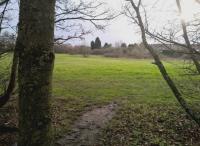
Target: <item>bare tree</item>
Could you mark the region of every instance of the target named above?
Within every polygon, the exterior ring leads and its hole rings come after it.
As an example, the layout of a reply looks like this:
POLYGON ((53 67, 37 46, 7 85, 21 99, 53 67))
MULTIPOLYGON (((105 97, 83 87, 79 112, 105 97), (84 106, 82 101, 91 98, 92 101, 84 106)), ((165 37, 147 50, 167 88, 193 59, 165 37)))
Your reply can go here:
POLYGON ((3 5, 9 1, 10 0, 0 0, 0 6, 3 5))
MULTIPOLYGON (((198 19, 196 19, 191 22, 186 22, 182 17, 181 22, 181 27, 179 27, 179 25, 176 25, 173 19, 173 27, 171 28, 166 29, 166 25, 163 29, 164 31, 158 33, 156 30, 149 30, 147 27, 145 30, 146 34, 157 41, 157 42, 162 43, 165 48, 170 49, 176 52, 181 54, 185 54, 190 57, 192 61, 195 66, 196 70, 194 72, 199 74, 200 68, 199 60, 200 54, 195 45, 199 45, 199 37, 198 33, 200 28, 199 29, 200 24, 198 19), (169 44, 173 44, 173 46, 175 46, 180 48, 183 50, 173 50, 173 48, 169 47, 169 44), (191 29, 186 29, 189 28, 191 29), (183 37, 183 41, 182 39, 183 37)), ((179 11, 179 15, 183 14, 179 0, 177 4, 178 6, 179 11)))
POLYGON ((129 17, 130 18, 139 26, 141 33, 143 43, 146 48, 150 53, 154 59, 157 66, 162 76, 165 80, 168 85, 176 98, 180 104, 181 106, 192 119, 200 126, 200 121, 189 107, 188 105, 182 96, 180 92, 171 78, 168 73, 160 59, 158 55, 154 50, 151 45, 150 46, 147 40, 146 34, 145 27, 145 26, 142 19, 140 11, 140 8, 142 4, 142 0, 138 0, 140 1, 136 4, 133 0, 125 0, 129 2, 131 2, 130 3, 136 14, 136 16, 130 11, 129 7, 126 7, 126 11, 130 14, 129 17))
MULTIPOLYGON (((119 15, 105 5, 107 4, 100 1, 86 0, 79 0, 75 1, 71 0, 56 0, 56 5, 55 24, 56 32, 55 41, 59 42, 60 43, 64 43, 72 39, 85 39, 83 38, 94 30, 92 29, 104 30, 107 25, 109 21, 115 18, 119 15)), ((2 0, 2 7, 4 7, 6 3, 8 3, 12 0, 2 0)), ((5 10, 4 13, 4 17, 6 12, 8 13, 12 10, 5 10)), ((11 6, 18 1, 16 0, 14 1, 16 2, 11 3, 11 6)), ((11 16, 10 20, 14 19, 16 19, 11 16)))
MULTIPOLYGON (((199 74, 200 74, 200 65, 197 58, 195 54, 196 50, 194 49, 193 49, 188 36, 186 23, 184 19, 182 17, 181 19, 181 23, 183 32, 183 36, 188 49, 191 55, 191 58, 193 61, 199 74)), ((180 0, 176 0, 177 5, 180 15, 182 15, 182 10, 180 2, 180 0)))
MULTIPOLYGON (((181 55, 181 54, 186 56, 191 59, 195 67, 193 71, 194 74, 198 73, 199 75, 199 69, 200 65, 199 63, 200 53, 198 49, 196 48, 199 46, 200 38, 199 36, 200 32, 200 23, 198 17, 194 18, 188 22, 187 22, 183 19, 180 21, 176 18, 170 23, 170 21, 167 21, 167 24, 164 25, 161 32, 158 32, 158 29, 150 30, 150 27, 146 27, 145 26, 145 31, 148 36, 155 41, 161 43, 165 49, 169 49, 181 55), (180 22, 182 27, 179 26, 179 22, 180 22), (179 49, 174 49, 174 47, 178 48, 179 49)), ((181 5, 180 6, 179 4, 180 8, 178 12, 180 16, 182 12, 181 8, 181 5)), ((145 21, 147 22, 147 17, 145 15, 145 21)), ((196 13, 195 15, 197 16, 200 14, 196 13)), ((144 16, 146 13, 144 10, 144 16)), ((148 22, 147 25, 148 26, 148 22)))
POLYGON ((1 6, 5 5, 1 13, 0 14, 0 34, 2 30, 2 26, 3 20, 6 18, 4 17, 6 12, 9 1, 10 0, 4 0, 6 1, 2 1, 0 4, 0 6, 1 6))
MULTIPOLYGON (((183 25, 185 26, 180 28, 178 23, 177 25, 175 21, 179 22, 177 18, 175 19, 177 20, 173 20, 173 25, 168 22, 162 29, 164 29, 160 32, 157 32, 157 30, 150 30, 147 26, 145 29, 146 34, 152 39, 157 42, 161 43, 165 49, 171 50, 177 54, 181 55, 180 56, 184 55, 187 57, 187 61, 189 57, 192 60, 191 65, 189 68, 184 68, 191 72, 195 74, 197 73, 199 74, 198 68, 199 66, 199 61, 200 53, 197 47, 199 46, 199 34, 200 26, 199 19, 197 18, 187 23, 183 20, 185 22, 180 25, 184 24, 183 25), (181 43, 185 41, 187 43, 181 43), (168 26, 166 28, 166 25, 170 25, 168 26), (193 69, 193 65, 195 66, 193 69), (176 49, 174 48, 175 46, 176 48, 176 49), (187 29, 188 27, 188 31, 187 29), (183 37, 183 41, 182 39, 183 37)), ((146 15, 145 13, 147 12, 144 12, 145 16, 146 15)))
POLYGON ((60 41, 63 43, 72 39, 83 39, 85 35, 87 35, 92 32, 91 26, 89 28, 88 25, 93 25, 96 29, 102 30, 107 26, 107 22, 113 19, 119 15, 117 14, 112 13, 110 9, 106 8, 106 4, 101 2, 95 1, 88 1, 90 2, 80 0, 77 2, 75 2, 71 0, 67 1, 63 0, 57 0, 56 7, 56 21, 55 19, 56 26, 56 30, 61 33, 61 35, 56 37, 55 38, 56 41, 60 41), (72 34, 70 35, 65 35, 67 34, 72 34))

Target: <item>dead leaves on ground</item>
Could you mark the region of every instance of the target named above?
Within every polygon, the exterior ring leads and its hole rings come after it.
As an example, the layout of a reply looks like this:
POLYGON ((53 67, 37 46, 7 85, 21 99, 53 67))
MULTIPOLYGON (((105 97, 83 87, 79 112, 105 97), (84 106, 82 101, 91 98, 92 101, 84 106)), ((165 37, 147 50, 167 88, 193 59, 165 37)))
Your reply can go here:
POLYGON ((135 145, 140 146, 138 145, 145 146, 143 145, 150 146, 148 145, 157 146, 171 145, 169 146, 178 145, 200 145, 200 130, 198 126, 192 121, 189 118, 182 109, 180 109, 178 105, 152 104, 153 105, 147 104, 131 104, 127 105, 123 105, 121 109, 116 116, 104 131, 102 135, 102 145, 115 146, 129 146, 135 145))

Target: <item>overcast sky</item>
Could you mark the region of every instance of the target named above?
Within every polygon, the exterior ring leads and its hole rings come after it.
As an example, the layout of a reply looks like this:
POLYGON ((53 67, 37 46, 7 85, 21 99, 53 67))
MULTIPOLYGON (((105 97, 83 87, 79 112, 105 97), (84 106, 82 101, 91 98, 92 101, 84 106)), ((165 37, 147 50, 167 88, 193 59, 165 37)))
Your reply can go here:
MULTIPOLYGON (((113 45, 117 42, 124 42, 128 44, 131 43, 137 43, 141 42, 141 39, 139 34, 139 30, 137 26, 130 23, 130 20, 123 15, 109 22, 109 26, 106 27, 105 31, 101 31, 95 30, 82 41, 78 40, 80 41, 75 40, 70 42, 70 43, 75 44, 84 44, 89 45, 91 41, 95 39, 95 37, 99 36, 102 41, 102 43, 109 42, 107 43, 112 43, 113 45)), ((177 11, 176 2, 176 0, 143 0, 142 2, 146 9, 149 20, 149 24, 152 29, 156 29, 157 31, 161 30, 170 22, 176 23, 173 21, 178 18, 179 18, 177 11)), ((183 14, 186 19, 188 19, 198 12, 200 12, 200 5, 197 5, 199 4, 193 2, 193 0, 181 0, 185 3, 183 3, 184 14, 183 14)), ((97 0, 102 2, 103 1, 107 4, 106 7, 108 7, 114 11, 112 12, 118 13, 122 11, 123 10, 122 6, 126 3, 125 0, 97 0)), ((16 13, 9 14, 15 17, 15 22, 17 22, 17 11, 16 13)), ((82 0, 85 1, 94 1, 92 0, 82 0)), ((78 1, 80 0, 76 0, 74 1, 78 1)), ((17 7, 15 4, 15 8, 17 7)))
MULTIPOLYGON (((137 26, 130 23, 129 19, 122 15, 118 18, 112 21, 109 26, 108 26, 104 32, 98 31, 94 31, 92 35, 87 36, 85 40, 80 43, 85 44, 89 44, 91 40, 95 38, 97 36, 99 36, 103 43, 107 42, 110 43, 115 44, 115 42, 126 42, 127 44, 132 43, 137 43, 141 42, 141 40, 139 30, 137 26)), ((163 28, 167 26, 165 25, 171 22, 174 23, 176 19, 178 23, 179 21, 179 17, 177 12, 176 1, 177 0, 143 0, 144 5, 147 11, 147 14, 149 18, 149 24, 152 29, 156 29, 162 31, 163 28)), ((198 12, 200 12, 200 5, 199 5, 192 0, 182 0, 183 4, 182 6, 183 8, 184 15, 183 17, 187 20, 188 20, 198 12)), ((105 1, 108 5, 108 6, 117 12, 122 11, 122 6, 126 3, 125 0, 105 0, 105 1)))

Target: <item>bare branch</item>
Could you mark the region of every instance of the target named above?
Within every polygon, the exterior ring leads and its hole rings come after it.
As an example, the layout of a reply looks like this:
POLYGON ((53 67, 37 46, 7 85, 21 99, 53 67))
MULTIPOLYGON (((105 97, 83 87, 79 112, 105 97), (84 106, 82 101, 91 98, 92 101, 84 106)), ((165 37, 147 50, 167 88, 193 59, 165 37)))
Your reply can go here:
POLYGON ((9 0, 1 0, 0 2, 0 6, 1 6, 9 2, 9 0))
MULTIPOLYGON (((4 18, 5 13, 9 2, 9 0, 3 1, 6 2, 2 4, 5 4, 3 11, 1 12, 0 23, 0 34, 2 30, 2 25, 4 18)), ((1 5, 1 4, 0 3, 0 5, 1 5)))
POLYGON ((163 78, 166 82, 170 88, 176 98, 182 107, 191 118, 200 126, 200 120, 195 114, 189 107, 187 103, 184 98, 183 98, 181 93, 170 76, 169 75, 165 67, 161 61, 159 56, 158 55, 154 50, 154 48, 150 45, 149 44, 147 40, 146 33, 143 21, 142 20, 141 13, 140 15, 139 7, 136 7, 135 2, 134 4, 133 0, 127 0, 130 1, 132 6, 136 13, 136 16, 138 20, 138 26, 140 29, 143 43, 146 49, 148 49, 148 50, 154 59, 155 63, 160 71, 161 74, 163 78))
MULTIPOLYGON (((187 28, 185 20, 182 18, 181 19, 181 23, 183 32, 183 36, 188 49, 191 54, 191 59, 192 59, 197 70, 200 75, 200 65, 198 61, 197 56, 195 54, 196 50, 194 49, 193 49, 188 36, 187 28)), ((176 0, 177 5, 180 15, 182 15, 182 8, 180 2, 180 0, 176 0)))
MULTIPOLYGON (((76 34, 73 38, 70 34, 69 38, 71 38, 66 40, 70 40, 74 38, 77 39, 78 37, 76 36, 80 36, 82 37, 78 39, 82 39, 83 35, 77 35, 77 31, 81 31, 81 34, 84 27, 84 24, 89 25, 87 24, 92 24, 96 29, 100 30, 104 30, 107 25, 107 22, 115 18, 121 14, 114 14, 110 9, 106 9, 105 7, 105 3, 92 1, 88 2, 84 2, 80 0, 79 3, 73 3, 73 1, 68 0, 70 1, 57 0, 56 9, 57 9, 55 22, 56 24, 56 28, 59 29, 66 31, 66 33, 72 34, 76 34), (67 26, 71 26, 71 29, 65 29, 70 27, 67 26)), ((84 33, 84 35, 85 35, 89 33, 84 33)), ((90 29, 90 33, 91 31, 93 29, 90 29)), ((89 32, 87 31, 83 30, 85 31, 83 32, 89 32)))

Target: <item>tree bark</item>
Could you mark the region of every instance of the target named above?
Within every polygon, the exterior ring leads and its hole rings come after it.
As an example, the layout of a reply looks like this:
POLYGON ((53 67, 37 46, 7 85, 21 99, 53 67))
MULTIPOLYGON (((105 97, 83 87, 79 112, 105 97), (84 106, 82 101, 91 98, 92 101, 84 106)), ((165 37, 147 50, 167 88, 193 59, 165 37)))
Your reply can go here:
MULTIPOLYGON (((148 50, 153 57, 157 66, 159 70, 162 75, 162 76, 170 88, 176 98, 180 104, 181 106, 192 119, 200 126, 200 120, 193 112, 189 107, 186 102, 182 96, 180 92, 171 78, 168 73, 164 66, 159 57, 151 46, 151 45, 148 44, 146 37, 145 28, 140 14, 140 10, 139 9, 140 5, 136 6, 133 0, 130 0, 131 3, 136 13, 138 21, 138 24, 140 28, 142 36, 142 40, 144 45, 148 50)), ((141 0, 140 1, 141 3, 141 0)))
POLYGON ((55 0, 21 0, 20 3, 19 28, 18 33, 18 38, 20 47, 19 52, 18 82, 19 84, 19 131, 18 146, 51 146, 53 142, 51 131, 51 107, 50 102, 52 90, 52 75, 54 63, 54 54, 53 50, 54 36, 54 27, 55 5, 55 0))

